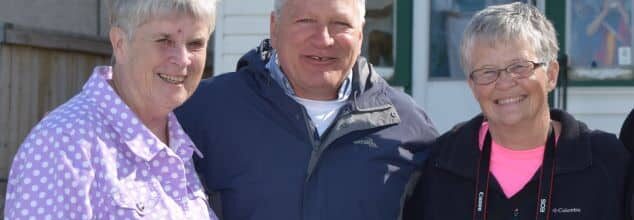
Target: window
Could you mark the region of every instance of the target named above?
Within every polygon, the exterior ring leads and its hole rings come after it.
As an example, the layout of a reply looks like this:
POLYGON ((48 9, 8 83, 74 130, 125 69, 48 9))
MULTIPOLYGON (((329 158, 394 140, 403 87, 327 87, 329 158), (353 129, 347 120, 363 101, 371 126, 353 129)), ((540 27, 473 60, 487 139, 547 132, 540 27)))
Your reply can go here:
POLYGON ((395 44, 395 0, 366 0, 366 23, 364 29, 364 39, 362 49, 362 55, 366 57, 371 64, 372 62, 378 73, 388 80, 392 78, 394 74, 395 54, 396 45, 395 44))
MULTIPOLYGON (((461 40, 464 29, 471 18, 476 12, 490 5, 503 4, 517 1, 509 0, 432 0, 431 4, 430 23, 430 78, 443 79, 464 79, 465 75, 460 65, 459 50, 461 40)), ((528 1, 519 1, 523 3, 528 1)))
POLYGON ((566 45, 570 68, 569 78, 574 82, 592 82, 592 84, 602 84, 596 82, 625 82, 634 80, 632 48, 632 1, 628 0, 567 0, 567 6, 566 45))

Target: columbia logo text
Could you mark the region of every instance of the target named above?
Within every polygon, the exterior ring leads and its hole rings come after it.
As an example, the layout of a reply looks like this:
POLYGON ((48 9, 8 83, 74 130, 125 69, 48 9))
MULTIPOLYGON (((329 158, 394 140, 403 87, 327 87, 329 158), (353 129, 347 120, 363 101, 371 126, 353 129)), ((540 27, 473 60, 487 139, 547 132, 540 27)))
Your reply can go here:
POLYGON ((577 213, 581 213, 581 209, 579 208, 553 208, 552 211, 552 213, 557 214, 564 214, 577 213))
POLYGON ((374 141, 372 138, 366 137, 367 138, 360 139, 353 142, 355 144, 366 145, 372 148, 378 148, 378 146, 374 141))

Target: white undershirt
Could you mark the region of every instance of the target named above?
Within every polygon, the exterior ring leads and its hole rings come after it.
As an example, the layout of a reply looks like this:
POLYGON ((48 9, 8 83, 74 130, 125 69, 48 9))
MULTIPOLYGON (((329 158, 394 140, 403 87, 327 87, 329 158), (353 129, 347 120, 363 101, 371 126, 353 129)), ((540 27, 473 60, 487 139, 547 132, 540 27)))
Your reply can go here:
POLYGON ((320 137, 325 131, 334 121, 340 108, 346 103, 345 99, 341 100, 323 101, 306 99, 295 96, 292 97, 299 103, 304 106, 306 110, 318 132, 320 137))

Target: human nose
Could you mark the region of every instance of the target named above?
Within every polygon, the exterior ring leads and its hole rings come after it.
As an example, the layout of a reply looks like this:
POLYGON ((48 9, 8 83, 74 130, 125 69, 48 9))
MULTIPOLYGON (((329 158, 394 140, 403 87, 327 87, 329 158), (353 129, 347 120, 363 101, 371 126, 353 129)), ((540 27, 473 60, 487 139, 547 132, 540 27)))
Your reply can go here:
POLYGON ((170 55, 170 61, 174 64, 178 65, 180 67, 185 67, 191 64, 191 60, 190 53, 185 45, 180 45, 172 48, 172 51, 170 55))
POLYGON ((334 39, 330 32, 330 31, 327 25, 318 25, 320 26, 316 28, 318 29, 316 32, 313 36, 313 42, 316 46, 321 47, 328 47, 334 44, 334 39))
POLYGON ((499 88, 508 88, 514 86, 516 82, 515 80, 516 78, 516 74, 512 72, 511 72, 507 69, 502 69, 498 70, 498 76, 494 83, 495 83, 496 87, 499 88))

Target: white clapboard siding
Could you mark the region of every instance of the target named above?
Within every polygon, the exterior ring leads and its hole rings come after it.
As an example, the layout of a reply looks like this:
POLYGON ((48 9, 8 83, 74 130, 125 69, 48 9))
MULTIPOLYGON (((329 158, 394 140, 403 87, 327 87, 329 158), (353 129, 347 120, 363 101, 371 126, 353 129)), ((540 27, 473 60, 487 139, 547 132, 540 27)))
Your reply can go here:
POLYGON ((631 87, 573 87, 569 89, 568 104, 567 110, 579 120, 587 123, 589 127, 606 131, 613 133, 618 133, 627 114, 634 106, 634 89, 631 87))
POLYGON ((236 63, 241 56, 245 53, 259 45, 260 41, 269 37, 269 27, 270 13, 273 7, 273 0, 260 0, 256 1, 250 0, 233 0, 229 1, 225 0, 220 2, 218 9, 217 25, 215 30, 214 73, 217 75, 228 72, 234 71, 236 63))

